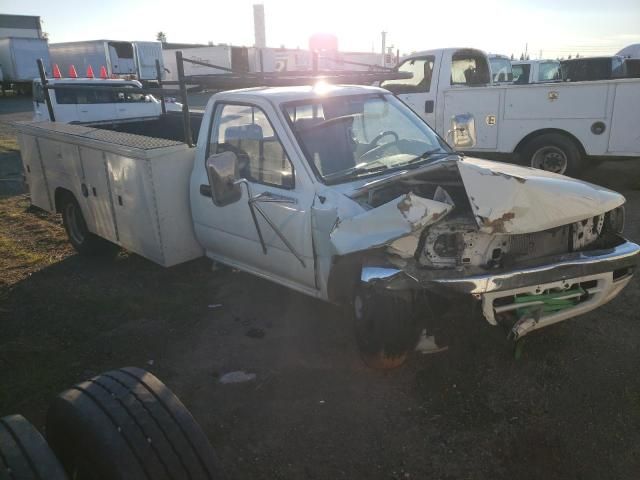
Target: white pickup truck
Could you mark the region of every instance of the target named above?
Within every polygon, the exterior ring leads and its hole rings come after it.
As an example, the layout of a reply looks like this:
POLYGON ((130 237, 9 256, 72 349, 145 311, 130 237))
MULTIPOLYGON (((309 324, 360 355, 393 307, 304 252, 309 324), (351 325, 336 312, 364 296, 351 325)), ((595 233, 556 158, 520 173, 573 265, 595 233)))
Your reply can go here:
MULTIPOLYGON (((82 78, 56 78, 47 80, 49 84, 70 87, 64 90, 51 90, 50 95, 55 121, 63 123, 77 123, 122 121, 126 120, 135 121, 142 119, 156 118, 162 113, 161 102, 152 95, 141 93, 142 84, 138 80, 82 78), (128 92, 117 92, 100 89, 105 86, 128 88, 128 92), (89 89, 74 89, 73 86, 82 87, 97 87, 93 90, 89 89)), ((33 95, 34 121, 51 121, 45 101, 44 91, 40 79, 35 79, 32 90, 33 95)), ((176 102, 172 98, 164 104, 166 111, 181 111, 182 105, 176 102)))
POLYGON ((321 85, 257 88, 216 93, 209 101, 203 116, 195 119, 197 144, 194 149, 180 141, 180 124, 169 125, 161 119, 149 123, 146 136, 127 133, 127 125, 71 125, 54 122, 16 122, 23 162, 33 205, 61 215, 71 243, 81 253, 111 252, 116 244, 166 267, 204 256, 325 301, 350 305, 359 347, 366 362, 373 367, 392 367, 402 363, 424 329, 429 330, 440 320, 424 302, 436 306, 444 297, 476 299, 488 323, 503 326, 514 339, 545 326, 591 311, 614 298, 630 281, 640 255, 640 247, 622 237, 625 198, 613 191, 549 172, 461 156, 453 151, 421 118, 389 92, 376 87, 321 85))
POLYGON ((457 150, 493 157, 516 154, 523 162, 534 167, 563 174, 575 175, 592 160, 622 157, 640 157, 640 137, 637 132, 640 121, 640 78, 585 82, 520 85, 492 85, 490 66, 485 52, 473 49, 438 49, 412 54, 399 64, 399 70, 412 73, 414 78, 385 81, 381 86, 393 92, 421 116, 443 137, 448 139, 457 150))

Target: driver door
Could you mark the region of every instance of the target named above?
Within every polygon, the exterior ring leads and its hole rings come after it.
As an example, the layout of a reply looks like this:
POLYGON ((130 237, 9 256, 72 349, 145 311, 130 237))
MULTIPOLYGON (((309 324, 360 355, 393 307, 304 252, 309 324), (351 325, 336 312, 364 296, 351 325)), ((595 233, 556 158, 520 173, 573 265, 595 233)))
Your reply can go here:
POLYGON ((313 190, 306 179, 296 177, 296 172, 281 138, 287 138, 283 132, 276 131, 262 108, 255 105, 226 103, 218 103, 215 107, 206 156, 232 151, 238 159, 239 177, 245 180, 240 185, 241 196, 239 200, 223 206, 216 205, 210 197, 212 193, 204 168, 198 172, 199 193, 193 207, 197 235, 209 256, 251 272, 288 284, 292 283, 315 289, 314 259, 311 238, 311 224, 310 209, 314 197, 313 190))

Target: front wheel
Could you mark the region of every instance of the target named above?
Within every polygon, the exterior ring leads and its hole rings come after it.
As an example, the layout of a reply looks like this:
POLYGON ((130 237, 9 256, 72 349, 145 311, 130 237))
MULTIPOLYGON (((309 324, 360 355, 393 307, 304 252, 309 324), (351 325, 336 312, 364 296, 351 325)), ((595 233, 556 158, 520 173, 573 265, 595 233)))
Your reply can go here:
POLYGON ((111 255, 117 252, 117 246, 110 242, 90 232, 87 226, 80 207, 76 199, 71 194, 67 194, 62 200, 60 209, 62 214, 63 224, 70 242, 76 251, 82 254, 93 255, 111 255))
POLYGON ((581 172, 582 168, 582 156, 579 148, 574 141, 566 136, 555 133, 541 135, 533 139, 526 144, 523 150, 523 155, 524 159, 531 167, 564 175, 575 176, 581 172))
POLYGON ((386 369, 395 368, 403 364, 418 342, 420 331, 412 299, 403 297, 399 294, 391 294, 375 291, 371 288, 363 285, 356 290, 353 300, 353 314, 357 344, 362 358, 369 367, 377 369, 386 369))

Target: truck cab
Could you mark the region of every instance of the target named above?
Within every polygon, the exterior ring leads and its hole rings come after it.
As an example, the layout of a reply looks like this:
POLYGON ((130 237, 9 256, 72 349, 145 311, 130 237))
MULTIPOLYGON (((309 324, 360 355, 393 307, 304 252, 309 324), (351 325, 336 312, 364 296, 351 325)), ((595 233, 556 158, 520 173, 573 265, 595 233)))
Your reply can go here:
MULTIPOLYGON (((158 117, 161 112, 160 101, 151 95, 138 92, 142 87, 141 82, 134 80, 82 78, 63 78, 48 80, 49 85, 70 87, 66 89, 50 89, 50 96, 56 122, 69 123, 88 123, 127 120, 135 120, 158 117), (131 92, 114 92, 97 89, 93 91, 82 89, 73 89, 74 86, 89 87, 111 86, 128 88, 131 92)), ((44 92, 40 80, 33 80, 33 93, 34 121, 50 121, 49 113, 45 101, 44 92)), ((173 102, 166 103, 167 111, 177 111, 181 109, 181 105, 173 102)))
POLYGON ((519 85, 527 84, 555 82, 562 81, 562 76, 560 62, 557 60, 546 59, 548 60, 526 60, 512 61, 513 83, 519 85))

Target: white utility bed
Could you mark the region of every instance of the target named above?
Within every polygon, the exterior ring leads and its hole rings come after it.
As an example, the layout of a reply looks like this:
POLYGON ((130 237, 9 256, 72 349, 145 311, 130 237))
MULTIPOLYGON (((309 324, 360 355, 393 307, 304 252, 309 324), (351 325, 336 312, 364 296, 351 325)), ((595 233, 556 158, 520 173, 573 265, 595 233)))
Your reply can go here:
POLYGON ((189 186, 195 150, 182 142, 94 128, 89 126, 64 124, 53 122, 16 122, 26 179, 32 193, 32 204, 52 212, 56 210, 56 200, 64 189, 73 193, 81 208, 90 231, 163 266, 171 266, 202 256, 203 252, 194 235, 189 200, 189 186))

